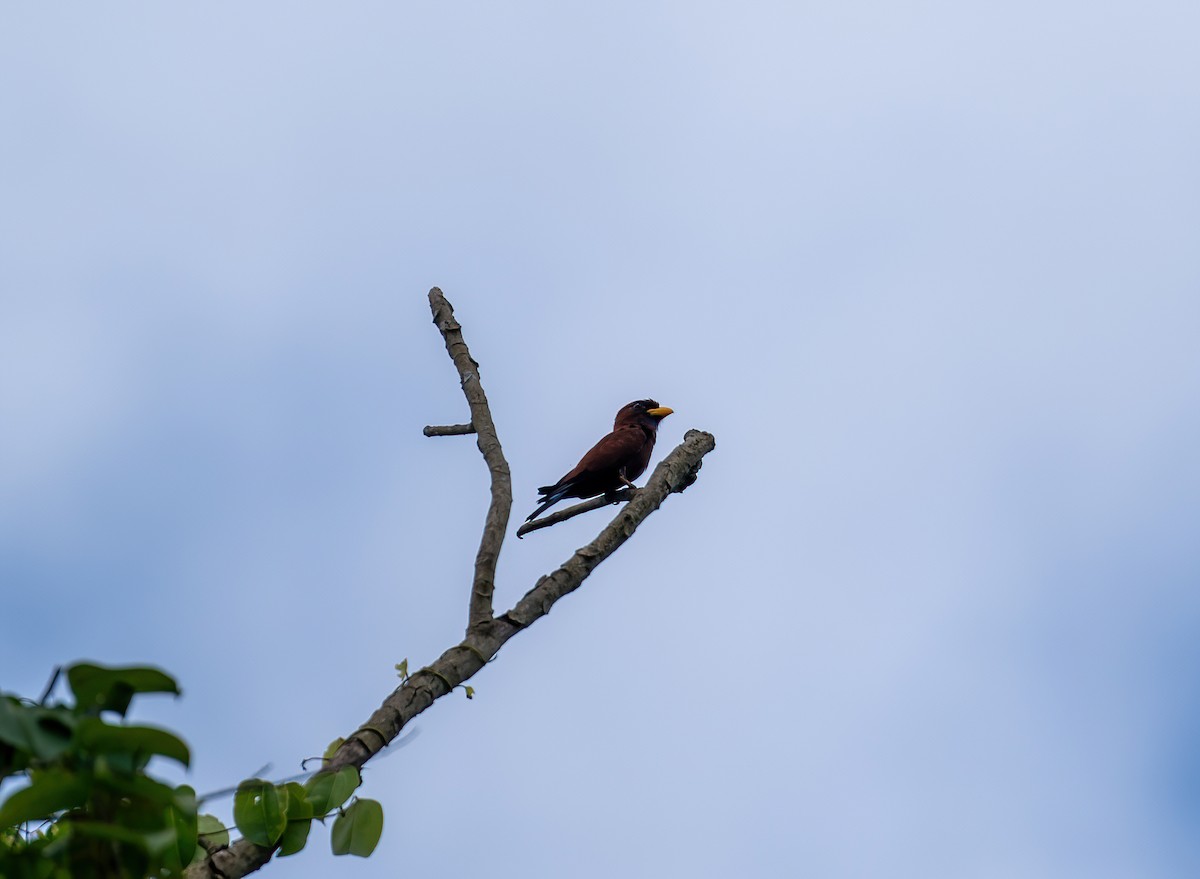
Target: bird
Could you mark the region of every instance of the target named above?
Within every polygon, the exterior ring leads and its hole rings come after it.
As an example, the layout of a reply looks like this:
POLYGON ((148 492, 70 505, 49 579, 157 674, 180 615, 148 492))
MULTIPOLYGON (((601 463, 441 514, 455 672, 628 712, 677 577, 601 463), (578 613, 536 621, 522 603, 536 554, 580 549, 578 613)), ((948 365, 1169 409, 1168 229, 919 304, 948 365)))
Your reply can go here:
POLYGON ((645 471, 652 454, 659 422, 674 411, 652 399, 641 399, 623 406, 616 415, 613 430, 588 451, 575 467, 554 484, 538 488, 540 505, 525 521, 531 521, 564 498, 587 498, 617 490, 623 486, 634 487, 632 481, 645 471))

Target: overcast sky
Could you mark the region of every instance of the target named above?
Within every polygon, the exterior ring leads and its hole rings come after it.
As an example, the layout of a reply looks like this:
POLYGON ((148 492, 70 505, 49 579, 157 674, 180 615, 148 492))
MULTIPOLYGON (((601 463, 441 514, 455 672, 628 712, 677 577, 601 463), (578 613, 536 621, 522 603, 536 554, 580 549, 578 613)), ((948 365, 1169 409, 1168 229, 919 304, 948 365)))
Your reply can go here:
MULTIPOLYGON (((718 438, 694 490, 670 499, 617 555, 476 677, 473 702, 453 694, 417 720, 418 737, 368 769, 362 794, 384 802, 385 835, 373 858, 333 860, 320 829, 303 855, 265 868, 277 877, 920 877, 1191 877, 1200 873, 1200 61, 1200 7, 1191 2, 848 3, 6 4, 0 15, 0 455, 0 688, 35 696, 55 665, 78 659, 160 665, 180 678, 183 699, 148 701, 140 717, 181 731, 195 751, 187 781, 203 792, 235 783, 270 762, 276 778, 360 725, 396 683, 394 663, 425 664, 462 636, 474 552, 487 501, 487 472, 470 438, 424 439, 422 425, 466 420, 466 407, 424 298, 435 283, 452 299, 480 368, 515 481, 514 527, 630 400, 651 396, 676 410, 660 430, 657 460, 695 426, 718 438)), ((608 521, 602 510, 505 546, 496 603, 505 608, 608 521)))

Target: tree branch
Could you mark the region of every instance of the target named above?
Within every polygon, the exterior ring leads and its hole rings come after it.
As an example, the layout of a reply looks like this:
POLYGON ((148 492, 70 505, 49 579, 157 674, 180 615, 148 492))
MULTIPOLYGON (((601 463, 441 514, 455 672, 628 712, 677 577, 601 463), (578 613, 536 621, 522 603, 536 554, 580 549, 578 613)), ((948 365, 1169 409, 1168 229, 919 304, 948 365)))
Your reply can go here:
POLYGON ((471 424, 454 424, 456 425, 434 426, 435 425, 426 426, 423 430, 423 434, 427 437, 467 435, 475 433, 475 427, 471 424))
MULTIPOLYGON (((511 482, 477 373, 477 365, 470 357, 450 307, 437 287, 429 292, 434 319, 446 340, 447 349, 459 370, 479 435, 479 446, 492 472, 492 501, 476 565, 476 587, 471 600, 471 622, 462 641, 448 649, 430 665, 413 673, 383 701, 370 718, 345 740, 324 767, 331 772, 349 764, 360 767, 392 742, 412 719, 471 678, 491 660, 508 640, 546 614, 561 598, 576 590, 597 566, 619 548, 671 493, 683 491, 695 482, 704 456, 715 448, 715 438, 707 432, 689 429, 683 441, 661 461, 642 490, 619 492, 628 502, 594 540, 574 553, 562 566, 540 579, 507 613, 492 617, 491 601, 495 564, 511 507, 511 482), (479 592, 481 570, 486 574, 487 593, 479 592), (482 613, 486 593, 486 618, 482 613), (499 526, 499 537, 490 529, 499 526)), ((187 879, 239 879, 258 869, 270 860, 275 850, 240 839, 187 869, 187 879)), ((547 525, 611 502, 601 497, 536 521, 547 525)))
POLYGON ((491 621, 495 573, 512 506, 511 474, 500 444, 487 400, 479 378, 477 362, 473 359, 463 338, 460 324, 455 320, 452 307, 439 288, 433 287, 428 294, 434 322, 443 336, 447 350, 459 374, 462 388, 471 412, 470 427, 478 434, 477 445, 491 473, 491 499, 475 564, 475 572, 469 606, 469 629, 491 621))
POLYGON ((519 526, 516 535, 519 539, 530 532, 542 529, 582 514, 607 506, 631 500, 636 490, 622 489, 613 493, 591 498, 582 502, 533 520, 528 521, 519 526))
POLYGON ((417 671, 391 694, 361 728, 349 737, 332 757, 327 768, 336 769, 348 764, 360 767, 396 737, 406 723, 480 670, 510 638, 548 612, 561 597, 577 589, 596 566, 623 544, 639 526, 671 493, 682 491, 693 483, 703 457, 716 446, 712 434, 690 429, 682 442, 660 463, 649 480, 591 543, 576 551, 561 567, 540 579, 513 608, 484 625, 469 631, 463 641, 445 651, 432 665, 417 671))

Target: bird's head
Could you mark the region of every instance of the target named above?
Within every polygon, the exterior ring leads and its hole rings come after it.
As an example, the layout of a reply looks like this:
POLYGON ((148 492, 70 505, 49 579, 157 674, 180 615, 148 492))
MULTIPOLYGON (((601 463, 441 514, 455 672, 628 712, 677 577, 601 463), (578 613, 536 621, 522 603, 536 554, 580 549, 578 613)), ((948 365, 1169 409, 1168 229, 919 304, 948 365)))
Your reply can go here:
POLYGON ((670 408, 661 406, 653 399, 644 399, 629 403, 620 409, 615 418, 614 427, 618 428, 628 425, 637 425, 645 427, 651 430, 656 430, 660 421, 674 411, 670 408))

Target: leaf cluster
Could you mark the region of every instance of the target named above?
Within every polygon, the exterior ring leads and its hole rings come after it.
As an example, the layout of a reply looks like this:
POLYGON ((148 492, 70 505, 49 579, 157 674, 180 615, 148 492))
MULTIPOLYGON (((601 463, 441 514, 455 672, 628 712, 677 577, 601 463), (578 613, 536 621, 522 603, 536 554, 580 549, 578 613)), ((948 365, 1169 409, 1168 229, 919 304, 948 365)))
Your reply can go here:
POLYGON ((12 791, 0 805, 0 875, 13 879, 86 879, 90 877, 178 875, 194 854, 196 843, 196 793, 187 785, 172 786, 147 774, 146 767, 155 756, 189 766, 190 750, 178 736, 160 728, 123 722, 134 698, 143 693, 180 693, 176 680, 158 669, 143 667, 114 668, 80 662, 65 670, 72 699, 65 702, 48 702, 51 688, 39 703, 0 693, 0 780, 7 779, 12 791))
MULTIPOLYGON (((334 818, 331 835, 331 848, 334 855, 352 854, 365 857, 373 852, 382 834, 383 816, 381 804, 374 800, 355 798, 348 807, 344 805, 361 783, 360 773, 355 766, 344 766, 335 771, 318 771, 303 785, 294 781, 278 784, 260 779, 250 779, 240 783, 234 798, 234 822, 245 840, 264 847, 278 847, 279 857, 293 855, 305 847, 313 822, 334 818)), ((211 829, 211 835, 202 828, 202 835, 219 845, 228 844, 228 830, 215 823, 211 816, 201 816, 202 827, 211 829)))
MULTIPOLYGON (((124 722, 134 698, 145 693, 180 693, 176 680, 158 669, 146 667, 107 667, 82 662, 65 669, 71 699, 49 702, 58 674, 39 703, 0 692, 0 780, 10 792, 0 803, 0 878, 9 879, 100 879, 104 877, 179 877, 188 866, 229 843, 229 831, 212 815, 198 815, 196 792, 188 785, 171 786, 146 772, 152 758, 161 757, 188 767, 191 753, 182 739, 166 729, 124 722)), ((305 847, 313 821, 336 815, 331 836, 333 853, 367 856, 375 849, 382 831, 382 806, 373 800, 358 799, 344 806, 362 781, 356 767, 347 766, 335 771, 319 771, 304 784, 250 779, 239 784, 234 799, 234 821, 246 839, 289 856, 305 847)))

